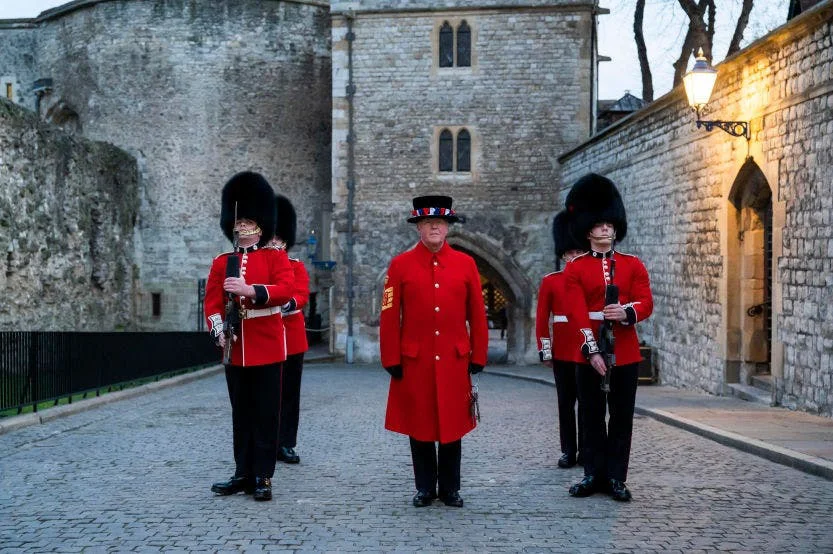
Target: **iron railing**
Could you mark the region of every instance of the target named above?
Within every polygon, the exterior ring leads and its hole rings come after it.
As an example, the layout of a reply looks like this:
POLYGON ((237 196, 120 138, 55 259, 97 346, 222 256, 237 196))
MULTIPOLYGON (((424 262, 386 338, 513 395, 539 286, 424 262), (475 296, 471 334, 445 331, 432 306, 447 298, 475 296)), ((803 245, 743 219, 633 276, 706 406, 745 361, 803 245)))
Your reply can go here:
POLYGON ((185 332, 0 332, 0 411, 17 409, 18 413, 30 404, 35 412, 39 402, 54 401, 77 394, 96 393, 132 381, 159 376, 176 371, 212 363, 219 363, 220 355, 207 333, 185 332))

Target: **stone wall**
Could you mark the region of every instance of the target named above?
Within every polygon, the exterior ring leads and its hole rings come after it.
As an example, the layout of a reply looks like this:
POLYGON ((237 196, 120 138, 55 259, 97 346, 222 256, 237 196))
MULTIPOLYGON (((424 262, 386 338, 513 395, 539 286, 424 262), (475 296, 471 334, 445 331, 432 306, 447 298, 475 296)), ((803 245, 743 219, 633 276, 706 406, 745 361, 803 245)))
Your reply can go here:
POLYGON ((359 0, 331 0, 330 4, 333 13, 343 13, 350 9, 356 13, 376 11, 404 12, 413 11, 435 11, 473 9, 489 9, 513 7, 517 8, 552 7, 562 7, 570 9, 591 6, 597 3, 592 0, 359 0))
MULTIPOLYGON (((322 218, 330 209, 330 81, 329 20, 327 3, 314 1, 242 0, 190 1, 88 0, 45 12, 38 21, 35 57, 38 77, 52 77, 55 89, 43 102, 42 113, 89 138, 110 142, 135 155, 142 178, 141 205, 136 242, 139 285, 136 316, 140 328, 158 330, 194 330, 199 320, 197 282, 206 277, 212 258, 229 247, 219 228, 220 190, 229 177, 241 170, 261 171, 275 188, 295 201, 300 239, 329 222, 322 218), (161 315, 151 315, 152 294, 161 294, 161 315)), ((0 41, 7 34, 0 28, 0 41)))
POLYGON ((0 98, 0 246, 4 252, 0 259, 0 290, 4 290, 4 299, 0 306, 0 331, 108 331, 134 328, 134 295, 136 268, 133 256, 133 235, 139 208, 139 183, 136 162, 132 157, 110 145, 81 139, 39 122, 36 115, 0 98))
POLYGON ((35 109, 35 97, 31 92, 34 81, 38 78, 35 61, 36 51, 36 24, 18 20, 8 21, 0 20, 0 85, 0 96, 6 98, 6 83, 11 83, 13 87, 13 96, 12 101, 31 110, 35 109))
MULTIPOLYGON (((589 136, 591 15, 589 9, 506 9, 434 13, 396 12, 355 16, 353 49, 355 125, 354 332, 356 359, 378 360, 378 318, 382 279, 392 256, 416 243, 415 227, 406 223, 412 197, 432 193, 450 194, 468 222, 453 227, 448 242, 474 255, 482 273, 502 286, 511 303, 509 348, 511 361, 538 359, 533 341, 534 297, 541 277, 555 267, 549 226, 557 196, 558 165, 555 156, 589 136), (436 30, 449 17, 457 26, 464 18, 472 30, 472 67, 437 68, 436 30), (472 171, 466 173, 442 174, 437 171, 437 136, 444 127, 469 129, 472 136, 472 171)), ((334 244, 336 259, 347 260, 348 101, 346 94, 348 67, 345 17, 333 16, 333 164, 334 244)), ((344 351, 347 335, 346 279, 344 271, 337 274, 333 322, 337 349, 344 351)))
POLYGON ((663 382, 720 393, 733 380, 732 365, 747 350, 750 333, 742 329, 749 295, 750 290, 732 288, 746 276, 738 272, 747 251, 738 211, 731 201, 751 167, 772 192, 773 239, 771 372, 775 383, 774 402, 833 415, 833 287, 833 142, 833 86, 831 32, 832 6, 828 2, 800 16, 718 66, 719 75, 706 119, 750 121, 751 141, 733 137, 717 129, 710 133, 694 128, 694 114, 687 105, 682 86, 562 157, 562 200, 569 185, 588 170, 610 176, 620 187, 629 213, 629 234, 620 249, 639 255, 650 271, 656 307, 652 318, 639 326, 640 336, 657 349, 657 363, 663 382))

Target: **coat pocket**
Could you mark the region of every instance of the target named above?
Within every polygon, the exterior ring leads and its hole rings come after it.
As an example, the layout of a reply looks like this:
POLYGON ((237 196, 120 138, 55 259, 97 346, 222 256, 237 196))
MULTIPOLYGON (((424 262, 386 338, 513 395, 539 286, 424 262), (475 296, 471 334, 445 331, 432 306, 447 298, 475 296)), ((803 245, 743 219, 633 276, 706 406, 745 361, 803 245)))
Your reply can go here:
POLYGON ((470 345, 468 341, 458 341, 456 344, 456 348, 458 357, 462 358, 469 357, 471 353, 471 349, 470 345))
POLYGON ((417 358, 419 350, 419 343, 402 343, 401 348, 401 356, 408 358, 417 358))

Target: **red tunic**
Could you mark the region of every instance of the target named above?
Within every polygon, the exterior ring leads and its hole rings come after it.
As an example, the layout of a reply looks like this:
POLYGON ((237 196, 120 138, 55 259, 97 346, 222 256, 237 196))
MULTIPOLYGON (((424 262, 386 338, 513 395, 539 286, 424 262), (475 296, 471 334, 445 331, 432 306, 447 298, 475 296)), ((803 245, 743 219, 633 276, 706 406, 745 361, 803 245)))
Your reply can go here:
POLYGON ((220 254, 213 261, 206 285, 204 309, 210 332, 216 335, 221 328, 225 315, 226 294, 222 287, 225 277, 227 255, 237 255, 240 259, 241 275, 247 283, 255 286, 257 298, 238 297, 236 301, 239 307, 259 311, 249 315, 268 314, 260 316, 243 318, 231 351, 231 366, 256 366, 283 362, 286 358, 286 350, 280 306, 288 301, 293 291, 294 278, 292 268, 285 252, 272 249, 263 248, 243 253, 220 254))
POLYGON ((471 379, 468 372, 469 362, 486 365, 488 345, 488 330, 479 274, 475 262, 470 256, 452 249, 446 242, 435 255, 420 242, 416 246, 394 258, 391 263, 385 281, 381 310, 380 333, 381 360, 384 367, 402 365, 402 379, 391 379, 385 425, 386 429, 408 435, 420 441, 438 441, 444 443, 457 441, 477 425, 470 412, 471 379))
POLYGON ((577 326, 567 320, 567 304, 565 300, 565 280, 563 270, 546 275, 543 279, 539 288, 536 318, 536 332, 539 353, 545 351, 545 346, 541 339, 550 340, 550 353, 553 360, 583 363, 587 362, 580 353, 581 335, 577 326), (550 321, 553 325, 550 331, 550 321))
POLYGON ((303 309, 307 304, 309 299, 309 276, 302 261, 294 258, 289 258, 294 274, 294 291, 292 295, 297 305, 293 311, 283 313, 283 321, 285 330, 287 355, 291 355, 306 352, 308 347, 303 309))
MULTIPOLYGON (((634 324, 649 317, 654 309, 648 273, 641 261, 635 256, 616 251, 613 255, 614 265, 613 283, 619 287, 620 304, 624 307, 629 317, 629 321, 617 322, 614 327, 616 365, 624 365, 639 362, 641 358, 638 339, 634 324)), ((589 340, 599 340, 598 332, 602 319, 601 315, 604 305, 606 283, 604 265, 610 263, 600 255, 591 251, 576 258, 567 265, 564 271, 566 282, 566 293, 569 304, 568 319, 575 321, 580 333, 580 344, 586 344, 587 332, 591 333, 589 340)))

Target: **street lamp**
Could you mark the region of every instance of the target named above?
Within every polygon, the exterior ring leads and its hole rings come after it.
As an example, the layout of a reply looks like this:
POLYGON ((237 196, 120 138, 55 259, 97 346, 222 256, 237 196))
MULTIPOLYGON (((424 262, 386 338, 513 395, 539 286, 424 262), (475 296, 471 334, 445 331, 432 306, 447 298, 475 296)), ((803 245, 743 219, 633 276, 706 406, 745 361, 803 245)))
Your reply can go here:
POLYGON ((714 127, 718 127, 733 136, 738 137, 745 137, 748 142, 751 138, 748 121, 701 120, 701 112, 708 104, 717 76, 717 72, 708 62, 701 47, 695 58, 695 63, 691 70, 684 76, 683 81, 689 104, 695 111, 697 115, 696 128, 703 128, 707 131, 711 131, 714 127))

